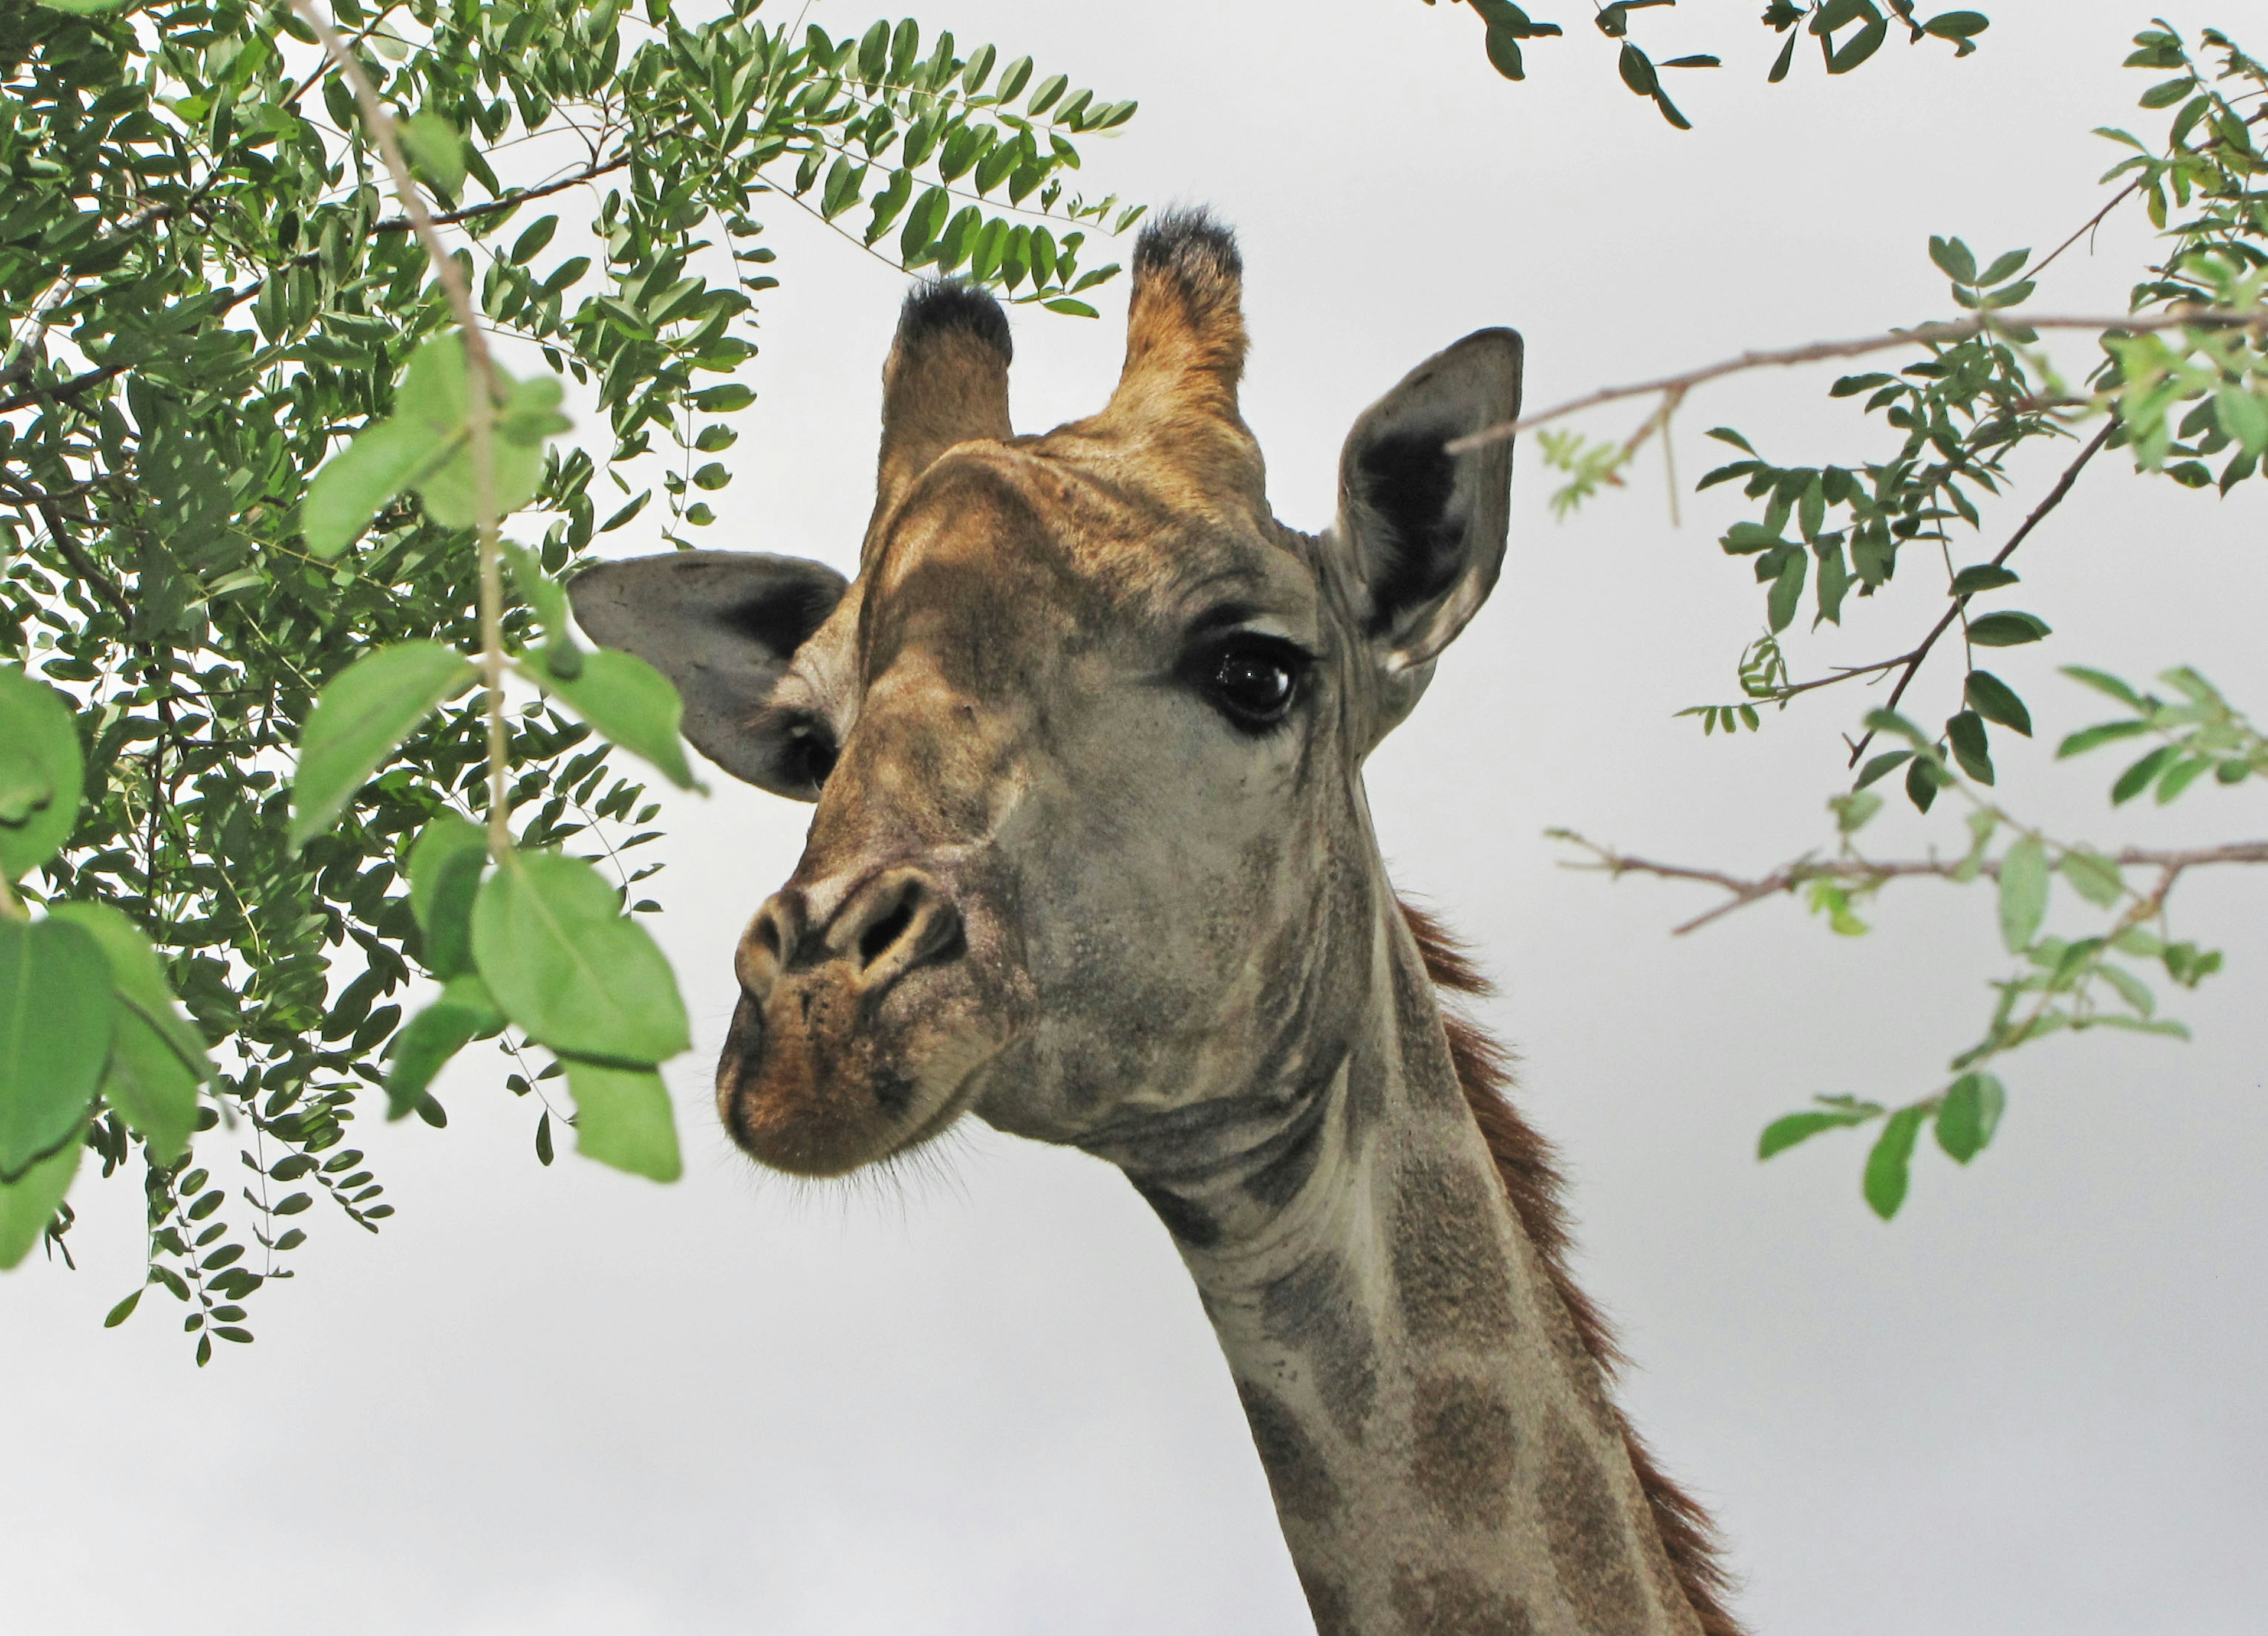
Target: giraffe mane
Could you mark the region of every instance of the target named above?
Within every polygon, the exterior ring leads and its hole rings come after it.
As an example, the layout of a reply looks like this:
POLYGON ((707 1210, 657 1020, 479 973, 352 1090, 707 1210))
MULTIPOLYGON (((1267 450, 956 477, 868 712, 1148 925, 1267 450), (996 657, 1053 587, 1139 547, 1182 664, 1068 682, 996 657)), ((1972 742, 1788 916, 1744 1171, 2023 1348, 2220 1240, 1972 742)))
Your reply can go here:
MULTIPOLYGON (((1447 1038, 1461 1088, 1497 1166, 1506 1197, 1572 1321, 1577 1337, 1609 1382, 1627 1360, 1604 1314, 1576 1283, 1567 1263, 1572 1229, 1564 1198, 1565 1181, 1550 1142, 1524 1120, 1509 1099, 1515 1062, 1512 1051, 1471 1019, 1451 997, 1483 997, 1494 990, 1467 949, 1439 918, 1403 900, 1399 906, 1421 953, 1428 976, 1442 994, 1447 1038)), ((1695 1612, 1704 1636, 1742 1636, 1742 1627, 1725 1603, 1733 1583, 1714 1525, 1701 1504, 1669 1477, 1609 1395, 1609 1405, 1675 1578, 1695 1612)))

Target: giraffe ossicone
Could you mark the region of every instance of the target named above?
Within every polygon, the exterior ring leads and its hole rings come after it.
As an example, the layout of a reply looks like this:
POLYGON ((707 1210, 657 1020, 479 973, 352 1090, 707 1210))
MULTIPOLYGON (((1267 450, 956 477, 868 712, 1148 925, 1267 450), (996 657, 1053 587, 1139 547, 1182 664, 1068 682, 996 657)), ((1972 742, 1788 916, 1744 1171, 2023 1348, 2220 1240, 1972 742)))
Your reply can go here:
POLYGON ((734 1141, 766 1165, 823 1176, 901 1155, 970 1113, 1008 1132, 1079 1147, 1119 1165, 1171 1232, 1220 1338, 1320 1632, 1366 1636, 1732 1636, 1705 1519, 1654 1470, 1606 1392, 1613 1343, 1569 1279, 1550 1153, 1502 1098, 1501 1056, 1443 1006, 1437 988, 1473 989, 1471 969, 1430 922, 1396 903, 1371 828, 1360 769, 1496 583, 1507 534, 1511 446, 1451 457, 1452 438, 1517 416, 1523 343, 1512 330, 1481 330, 1420 365, 1355 424, 1342 456, 1336 522, 1318 537, 1278 524, 1236 398, 1246 345, 1234 240, 1202 212, 1159 218, 1137 244, 1124 371, 1101 412, 1037 436, 1012 429, 1006 319, 982 291, 932 283, 909 297, 886 367, 876 501, 851 582, 818 564, 753 554, 683 552, 593 566, 571 589, 591 637, 647 657, 679 684, 690 740, 732 774, 817 807, 790 881, 757 910, 735 956, 741 995, 717 1072, 718 1109, 734 1141))

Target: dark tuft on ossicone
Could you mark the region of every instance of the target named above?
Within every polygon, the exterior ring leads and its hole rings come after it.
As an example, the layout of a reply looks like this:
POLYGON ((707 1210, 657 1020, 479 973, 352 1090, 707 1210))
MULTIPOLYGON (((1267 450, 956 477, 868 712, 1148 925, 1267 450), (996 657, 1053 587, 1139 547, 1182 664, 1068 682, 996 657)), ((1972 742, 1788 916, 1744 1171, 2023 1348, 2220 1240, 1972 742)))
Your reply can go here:
POLYGON ((912 344, 933 335, 956 331, 974 335, 998 353, 1004 362, 1012 362, 1012 344, 1007 319, 998 301, 984 290, 959 281, 939 279, 920 283, 906 296, 897 333, 901 344, 912 344))
POLYGON ((1138 237, 1132 266, 1138 281, 1162 275, 1174 278, 1194 295, 1236 287, 1244 271, 1233 233, 1202 208, 1186 207, 1169 210, 1151 219, 1138 237))

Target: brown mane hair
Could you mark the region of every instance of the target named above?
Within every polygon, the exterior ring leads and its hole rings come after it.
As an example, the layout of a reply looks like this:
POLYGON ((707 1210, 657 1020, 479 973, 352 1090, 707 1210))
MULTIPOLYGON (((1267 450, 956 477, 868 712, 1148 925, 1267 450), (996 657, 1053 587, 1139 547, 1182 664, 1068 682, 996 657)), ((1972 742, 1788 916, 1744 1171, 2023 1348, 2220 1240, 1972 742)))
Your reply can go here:
MULTIPOLYGON (((1493 987, 1451 932, 1433 916, 1403 901, 1400 906, 1432 982, 1444 994, 1443 1013, 1449 1048, 1464 1097, 1495 1161, 1506 1196, 1582 1344, 1609 1380, 1626 1360, 1603 1314, 1575 1282, 1566 1264, 1571 1228, 1562 1195, 1564 1182, 1550 1142, 1524 1121, 1506 1096, 1513 1080, 1512 1055, 1446 997, 1486 995, 1493 987)), ((1742 1628, 1724 1603, 1732 1585, 1712 1522, 1699 1504, 1665 1474, 1616 1405, 1609 1405, 1675 1575, 1706 1636, 1742 1636, 1742 1628)))

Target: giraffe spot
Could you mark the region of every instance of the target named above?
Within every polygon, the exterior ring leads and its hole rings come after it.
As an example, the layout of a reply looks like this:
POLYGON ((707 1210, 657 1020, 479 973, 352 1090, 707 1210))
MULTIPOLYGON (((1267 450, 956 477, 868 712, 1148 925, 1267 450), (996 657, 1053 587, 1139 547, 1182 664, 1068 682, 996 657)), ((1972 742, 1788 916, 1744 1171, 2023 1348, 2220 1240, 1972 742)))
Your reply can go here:
POLYGON ((1219 1241, 1220 1227, 1211 1213, 1202 1206, 1164 1188, 1133 1181, 1135 1189, 1177 1240, 1197 1249, 1210 1248, 1219 1241))
POLYGON ((1404 1166, 1398 1178, 1393 1211, 1392 1261, 1403 1320, 1410 1338, 1424 1345, 1454 1340, 1476 1348, 1490 1348, 1513 1333, 1517 1326, 1511 1294, 1511 1271, 1498 1230, 1502 1194, 1483 1175, 1440 1159, 1419 1158, 1404 1166))
POLYGON ((1361 1636, 1354 1617, 1351 1597, 1343 1584, 1303 1568, 1299 1574, 1318 1636, 1361 1636))
POLYGON ((1464 1097, 1449 1054, 1446 1033, 1432 984, 1420 970, 1400 958, 1392 962, 1392 982, 1397 1029, 1406 1053, 1407 1076, 1413 1101, 1436 1109, 1464 1109, 1464 1097))
POLYGON ((1535 1624, 1528 1606, 1514 1595, 1484 1584, 1477 1576, 1460 1568, 1422 1569, 1404 1563, 1394 1568, 1389 1596, 1402 1636, 1533 1636, 1535 1624))
POLYGON ((1346 1266, 1337 1256, 1324 1253, 1269 1284, 1262 1297, 1263 1325, 1269 1337, 1300 1354, 1308 1364, 1322 1402, 1343 1433, 1355 1441, 1373 1403, 1377 1382, 1376 1345, 1368 1313, 1362 1310, 1346 1266))
POLYGON ((1261 1458, 1280 1515, 1292 1521, 1318 1522, 1335 1514, 1341 1503, 1340 1488, 1322 1452, 1288 1405, 1270 1389, 1239 1380, 1236 1386, 1254 1441, 1261 1458))
POLYGON ((1555 1411, 1546 1426, 1541 1481, 1536 1493, 1556 1579, 1588 1636, 1616 1636, 1645 1627, 1650 1613, 1633 1544, 1607 1472, 1564 1414, 1555 1411))
POLYGON ((1418 1492, 1452 1521, 1462 1524, 1499 1527, 1507 1512, 1518 1441, 1513 1411, 1499 1392, 1484 1382, 1453 1375, 1421 1379, 1417 1385, 1412 1412, 1413 1451, 1411 1479, 1418 1492))

